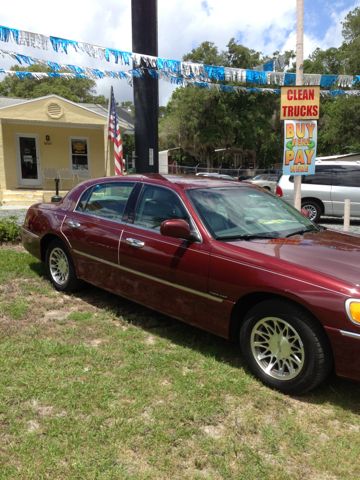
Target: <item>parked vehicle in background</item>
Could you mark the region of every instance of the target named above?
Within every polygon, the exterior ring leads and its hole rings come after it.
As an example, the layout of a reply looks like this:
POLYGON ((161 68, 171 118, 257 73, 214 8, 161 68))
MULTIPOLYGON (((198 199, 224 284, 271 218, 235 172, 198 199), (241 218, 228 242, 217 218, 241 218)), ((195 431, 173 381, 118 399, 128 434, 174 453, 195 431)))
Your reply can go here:
MULTIPOLYGON (((351 205, 350 216, 360 217, 360 161, 353 162, 337 161, 328 161, 324 162, 316 160, 315 175, 303 175, 301 187, 301 208, 308 211, 310 220, 318 222, 322 215, 341 217, 344 215, 344 199, 350 199, 351 205)), ((294 176, 283 175, 279 181, 276 190, 276 195, 293 205, 294 203, 294 176)))
POLYGON ((238 180, 241 181, 253 178, 253 176, 249 175, 239 175, 238 180))
POLYGON ((324 380, 334 365, 338 375, 360 381, 360 236, 342 233, 316 225, 287 203, 264 190, 248 184, 206 177, 166 176, 145 174, 93 179, 79 184, 67 194, 59 204, 35 204, 28 210, 22 230, 22 239, 25 249, 45 263, 48 276, 58 291, 75 291, 87 282, 218 335, 240 342, 243 355, 253 373, 267 385, 288 394, 299 394, 313 388, 324 380))
POLYGON ((224 174, 209 173, 203 172, 205 173, 197 173, 196 176, 209 177, 220 179, 235 180, 236 182, 236 179, 230 175, 224 174))
POLYGON ((276 188, 280 175, 276 174, 262 174, 254 177, 252 179, 244 180, 246 183, 250 183, 259 186, 268 190, 272 192, 273 193, 275 193, 276 188))

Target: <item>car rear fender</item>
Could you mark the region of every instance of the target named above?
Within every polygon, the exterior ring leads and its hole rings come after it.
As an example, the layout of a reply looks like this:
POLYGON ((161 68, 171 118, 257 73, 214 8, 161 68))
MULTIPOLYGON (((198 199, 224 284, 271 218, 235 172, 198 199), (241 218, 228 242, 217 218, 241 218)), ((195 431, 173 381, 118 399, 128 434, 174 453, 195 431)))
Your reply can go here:
POLYGON ((50 233, 45 235, 44 235, 40 242, 41 254, 41 259, 43 262, 45 261, 46 251, 48 247, 48 246, 53 240, 58 239, 64 241, 61 237, 52 233, 50 233))

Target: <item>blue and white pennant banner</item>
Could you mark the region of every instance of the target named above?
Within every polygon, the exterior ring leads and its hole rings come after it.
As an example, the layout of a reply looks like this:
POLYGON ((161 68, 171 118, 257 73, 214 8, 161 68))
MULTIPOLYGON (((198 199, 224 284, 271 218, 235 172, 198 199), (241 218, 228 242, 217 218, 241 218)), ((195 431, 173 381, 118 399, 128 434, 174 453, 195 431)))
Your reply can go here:
MULTIPOLYGON (((149 69, 151 74, 158 77, 162 74, 163 79, 178 84, 182 83, 175 75, 182 75, 185 81, 193 82, 234 81, 259 85, 272 84, 282 86, 295 85, 296 74, 278 72, 274 71, 285 66, 285 55, 280 56, 275 60, 251 69, 243 69, 219 67, 167 59, 128 52, 71 40, 0 26, 0 41, 11 42, 21 45, 47 50, 53 49, 53 51, 67 54, 70 48, 79 53, 87 53, 90 57, 108 61, 112 60, 117 64, 129 65, 132 58, 135 69, 129 72, 139 71, 143 68, 149 69)), ((116 78, 127 78, 126 72, 105 71, 70 65, 61 65, 58 71, 56 62, 44 62, 25 55, 0 50, 0 54, 9 55, 21 64, 23 62, 28 65, 35 64, 50 66, 56 72, 61 71, 65 68, 70 73, 74 73, 79 76, 84 75, 97 79, 109 76, 116 78)), ((360 76, 355 77, 344 75, 324 75, 304 74, 304 85, 319 85, 324 88, 331 88, 336 84, 340 87, 350 87, 359 81, 360 76)), ((131 78, 135 74, 129 73, 131 78)))

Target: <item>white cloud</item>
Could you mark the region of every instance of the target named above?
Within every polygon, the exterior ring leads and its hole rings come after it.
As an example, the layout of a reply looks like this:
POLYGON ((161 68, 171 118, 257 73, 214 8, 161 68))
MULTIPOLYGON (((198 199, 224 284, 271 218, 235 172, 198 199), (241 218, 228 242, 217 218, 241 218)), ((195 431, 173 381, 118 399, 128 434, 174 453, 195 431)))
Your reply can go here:
MULTIPOLYGON (((225 50, 227 44, 232 37, 239 39, 243 45, 269 55, 280 49, 295 49, 296 17, 296 0, 259 0, 255 3, 236 0, 158 0, 158 54, 162 57, 181 60, 183 56, 204 41, 211 41, 221 50, 225 50)), ((105 3, 99 0, 65 0, 52 5, 46 0, 18 0, 15 7, 9 2, 2 6, 2 25, 35 32, 128 51, 132 51, 131 20, 131 0, 109 0, 105 3)), ((342 39, 340 22, 350 9, 355 8, 359 1, 351 8, 345 8, 343 4, 332 4, 332 20, 323 39, 319 39, 314 25, 314 35, 305 35, 305 57, 317 47, 324 48, 340 45, 342 39)), ((91 59, 84 55, 72 53, 68 55, 31 49, 22 49, 23 53, 36 57, 64 63, 70 63, 102 69, 124 69, 124 67, 91 59)), ((102 80, 98 82, 98 91, 107 95, 112 82, 118 102, 132 99, 132 89, 123 81, 102 80)), ((161 81, 160 90, 160 103, 165 104, 174 88, 161 81)), ((5 44, 1 42, 0 49, 19 51, 19 46, 12 44, 5 44)), ((15 62, 3 60, 0 66, 5 69, 15 62)))

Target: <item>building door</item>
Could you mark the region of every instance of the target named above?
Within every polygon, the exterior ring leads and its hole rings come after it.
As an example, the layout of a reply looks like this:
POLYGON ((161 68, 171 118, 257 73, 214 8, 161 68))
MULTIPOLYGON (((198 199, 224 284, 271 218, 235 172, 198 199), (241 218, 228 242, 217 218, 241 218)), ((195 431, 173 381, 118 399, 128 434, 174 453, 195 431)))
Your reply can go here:
POLYGON ((16 150, 17 164, 19 185, 24 186, 42 186, 41 171, 40 153, 39 144, 39 136, 36 134, 23 134, 15 133, 16 150))

